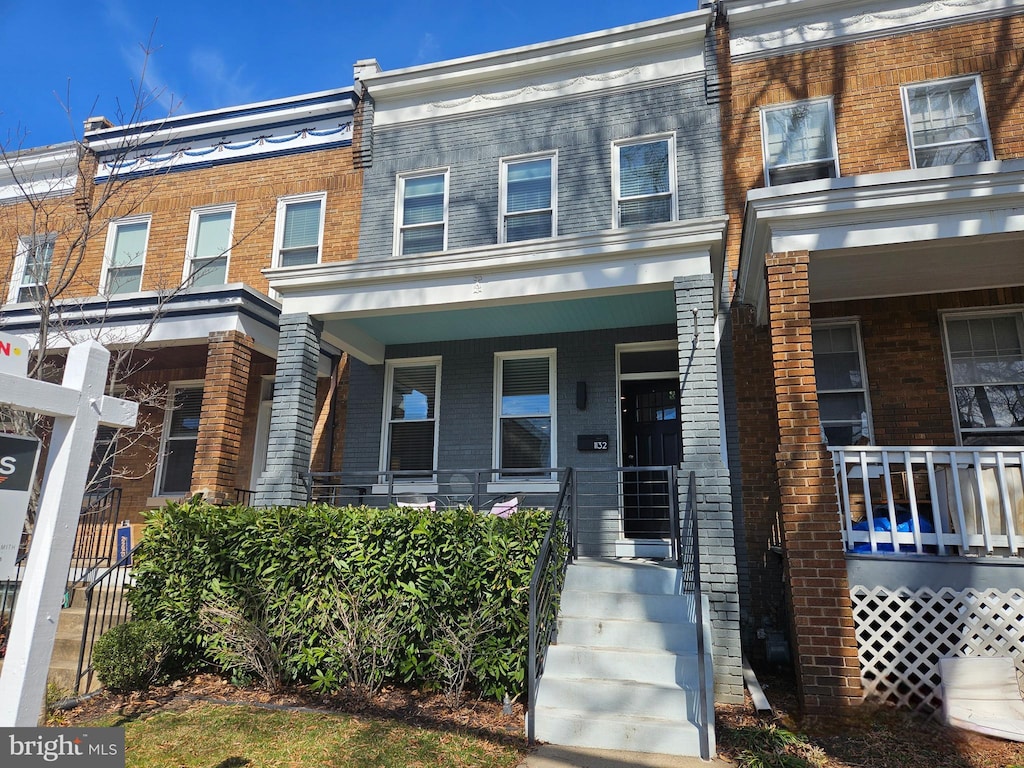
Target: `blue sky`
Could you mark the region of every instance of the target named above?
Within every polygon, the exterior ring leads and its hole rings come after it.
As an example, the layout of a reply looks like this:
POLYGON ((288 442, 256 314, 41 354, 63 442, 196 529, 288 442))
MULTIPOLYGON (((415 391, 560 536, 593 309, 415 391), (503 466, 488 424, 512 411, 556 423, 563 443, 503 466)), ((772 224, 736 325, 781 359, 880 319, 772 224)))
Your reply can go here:
POLYGON ((253 0, 249 2, 112 0, 0 0, 0 50, 4 53, 5 71, 0 82, 0 140, 6 147, 32 147, 72 140, 80 135, 82 120, 91 115, 104 115, 116 122, 131 109, 144 60, 143 48, 152 34, 152 53, 147 62, 146 83, 161 96, 145 117, 162 118, 173 103, 176 115, 352 85, 352 65, 357 59, 375 58, 388 70, 535 43, 695 10, 699 0, 634 0, 525 0, 476 3, 459 0, 372 0, 355 3, 253 0))

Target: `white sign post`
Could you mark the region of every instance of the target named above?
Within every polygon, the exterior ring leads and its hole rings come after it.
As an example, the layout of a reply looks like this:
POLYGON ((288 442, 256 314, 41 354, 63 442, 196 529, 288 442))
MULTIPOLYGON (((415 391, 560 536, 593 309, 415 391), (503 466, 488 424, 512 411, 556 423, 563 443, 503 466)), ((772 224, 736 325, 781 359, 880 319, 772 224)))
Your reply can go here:
POLYGON ((0 727, 37 727, 45 696, 46 683, 89 467, 97 425, 127 427, 136 424, 138 404, 103 395, 110 353, 92 340, 73 346, 68 354, 62 386, 0 372, 0 403, 54 417, 52 432, 31 548, 8 638, 7 652, 0 678, 0 727))

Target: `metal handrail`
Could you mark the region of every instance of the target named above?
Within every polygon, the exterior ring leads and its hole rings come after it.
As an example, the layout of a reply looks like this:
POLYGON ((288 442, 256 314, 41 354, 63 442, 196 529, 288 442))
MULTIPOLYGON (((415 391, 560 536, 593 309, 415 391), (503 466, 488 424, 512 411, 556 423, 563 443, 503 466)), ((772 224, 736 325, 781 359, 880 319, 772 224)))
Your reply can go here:
POLYGON ((76 676, 76 693, 82 693, 83 679, 87 693, 92 681, 92 651, 96 640, 107 630, 116 625, 127 621, 131 606, 125 596, 131 580, 131 567, 132 559, 141 546, 141 541, 85 587, 85 613, 76 676))
POLYGON ((565 473, 548 529, 541 544, 530 584, 528 608, 529 614, 527 685, 527 737, 530 744, 535 742, 535 714, 537 695, 537 680, 541 673, 545 654, 555 623, 557 600, 567 565, 576 558, 575 514, 574 510, 575 486, 573 469, 568 468, 565 473), (557 535, 565 550, 561 553, 558 546, 553 545, 557 535))
MULTIPOLYGON (((699 531, 697 517, 697 497, 696 474, 691 470, 688 481, 688 494, 685 519, 682 526, 673 526, 673 547, 677 564, 683 574, 684 591, 690 585, 694 600, 697 657, 698 661, 698 710, 696 716, 700 742, 700 757, 704 760, 711 760, 709 730, 711 726, 711 717, 708 712, 709 701, 705 657, 704 618, 702 600, 702 589, 700 567, 699 531), (683 547, 684 538, 691 544, 687 549, 683 547), (690 560, 688 569, 686 559, 688 553, 690 560), (685 537, 681 529, 686 528, 685 537)), ((678 517, 678 507, 675 513, 678 517)))

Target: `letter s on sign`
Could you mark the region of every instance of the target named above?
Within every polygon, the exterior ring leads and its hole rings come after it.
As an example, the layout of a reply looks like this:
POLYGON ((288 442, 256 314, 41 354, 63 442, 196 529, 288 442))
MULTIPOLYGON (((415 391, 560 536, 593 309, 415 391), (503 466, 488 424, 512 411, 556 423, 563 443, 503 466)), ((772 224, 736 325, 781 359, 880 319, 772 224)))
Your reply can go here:
POLYGON ((16 469, 16 457, 10 456, 0 457, 0 474, 6 475, 10 475, 14 473, 16 469))

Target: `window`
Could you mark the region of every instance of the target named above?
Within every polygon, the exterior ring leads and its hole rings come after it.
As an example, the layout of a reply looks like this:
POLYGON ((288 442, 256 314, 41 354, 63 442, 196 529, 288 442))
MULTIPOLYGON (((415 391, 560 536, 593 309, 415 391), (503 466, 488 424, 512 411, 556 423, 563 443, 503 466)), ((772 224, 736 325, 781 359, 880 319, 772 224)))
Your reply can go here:
POLYGON ((398 183, 398 253, 403 256, 444 250, 446 245, 447 198, 448 172, 444 171, 412 176, 400 176, 398 183))
POLYGON ((770 186, 819 179, 839 177, 832 99, 828 98, 765 108, 761 110, 761 123, 766 185, 770 186))
POLYGON ((950 382, 961 442, 965 444, 1024 444, 1024 331, 1021 313, 1016 313, 971 317, 945 317, 945 324, 950 382))
POLYGON ((435 467, 437 426, 437 397, 440 379, 440 358, 424 358, 415 360, 389 361, 387 365, 387 385, 388 398, 385 404, 385 433, 382 470, 402 472, 405 477, 414 476, 422 472, 422 477, 430 477, 435 467))
POLYGON ((292 267, 319 263, 322 245, 323 223, 323 215, 326 197, 324 193, 279 199, 278 206, 276 228, 276 267, 292 267))
POLYGON ((812 329, 812 346, 821 424, 828 445, 847 445, 868 444, 872 440, 866 376, 863 365, 859 328, 855 321, 831 324, 815 324, 812 329))
POLYGON ((107 240, 105 266, 104 288, 107 295, 111 295, 135 292, 141 290, 143 267, 145 260, 150 222, 148 217, 143 219, 122 220, 112 224, 107 240))
POLYGON ((38 301, 45 297, 45 291, 51 268, 54 248, 54 238, 49 236, 20 238, 14 264, 8 300, 12 302, 29 302, 38 301))
POLYGON ((670 137, 623 142, 614 145, 613 160, 613 172, 615 192, 615 226, 627 226, 672 221, 676 219, 675 208, 674 137, 670 137))
POLYGON ((502 477, 538 475, 534 472, 519 472, 515 471, 552 467, 555 459, 553 438, 554 430, 555 352, 550 350, 500 354, 496 356, 495 380, 496 384, 495 403, 496 418, 495 441, 496 466, 500 469, 502 477))
POLYGON ((511 242, 553 236, 556 231, 554 202, 557 183, 555 176, 554 156, 504 160, 501 166, 501 216, 499 242, 511 242))
POLYGON ((166 410, 156 493, 157 497, 183 495, 190 492, 193 467, 198 439, 203 392, 202 385, 171 385, 168 394, 168 406, 166 410))
POLYGON ((989 160, 993 157, 986 117, 981 97, 980 80, 976 76, 904 86, 902 93, 912 165, 916 168, 921 168, 960 163, 974 163, 989 160))
POLYGON ((227 279, 228 260, 231 243, 234 206, 212 209, 193 210, 190 217, 189 246, 184 277, 185 282, 195 287, 215 285, 223 285, 227 279))

